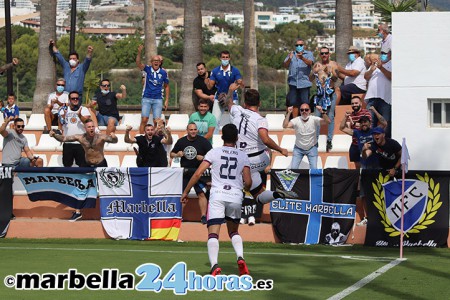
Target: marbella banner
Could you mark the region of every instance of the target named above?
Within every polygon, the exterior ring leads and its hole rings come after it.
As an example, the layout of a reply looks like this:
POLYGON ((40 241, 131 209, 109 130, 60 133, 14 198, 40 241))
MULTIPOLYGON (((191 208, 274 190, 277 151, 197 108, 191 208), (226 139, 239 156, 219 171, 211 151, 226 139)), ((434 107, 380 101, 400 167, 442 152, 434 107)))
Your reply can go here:
POLYGON ((0 239, 6 236, 9 226, 12 213, 13 204, 12 199, 13 201, 13 192, 12 187, 13 181, 12 176, 12 168, 8 167, 0 167, 0 196, 1 194, 0 201, 0 239))
MULTIPOLYGON (((404 209, 404 232, 403 247, 447 247, 447 242, 449 230, 449 194, 450 172, 434 171, 409 171, 405 174, 404 209)), ((363 170, 361 180, 366 197, 368 209, 368 221, 365 245, 384 247, 399 247, 401 229, 402 183, 401 179, 392 179, 384 172, 369 170, 363 170)))
POLYGON ((48 200, 52 200, 76 209, 89 208, 94 208, 96 204, 97 194, 97 188, 95 172, 95 168, 50 168, 46 167, 40 168, 33 168, 17 167, 15 170, 27 192, 28 196, 31 201, 48 200))
POLYGON ((159 240, 177 240, 181 224, 181 204, 180 200, 182 192, 183 168, 96 168, 99 190, 101 222, 108 235, 114 239, 159 240))
POLYGON ((277 199, 271 202, 270 212, 274 230, 279 240, 284 243, 316 244, 321 243, 333 245, 344 244, 353 225, 356 211, 356 192, 358 184, 359 172, 355 170, 345 170, 330 168, 331 169, 303 170, 271 170, 271 190, 278 188, 297 193, 299 199, 277 199))

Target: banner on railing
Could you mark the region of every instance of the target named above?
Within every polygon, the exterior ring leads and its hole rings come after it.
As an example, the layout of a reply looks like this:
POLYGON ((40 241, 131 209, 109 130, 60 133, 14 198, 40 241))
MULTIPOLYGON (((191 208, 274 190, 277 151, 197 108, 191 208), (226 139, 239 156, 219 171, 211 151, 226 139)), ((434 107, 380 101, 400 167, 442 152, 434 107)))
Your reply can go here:
POLYGON ((359 176, 359 172, 355 170, 325 169, 315 170, 271 170, 271 191, 280 188, 289 191, 293 191, 299 195, 298 199, 277 199, 272 202, 270 210, 274 230, 279 240, 284 243, 293 243, 316 244, 321 243, 333 245, 339 245, 345 243, 354 221, 356 208, 356 193, 359 176))
POLYGON ((6 236, 12 214, 12 200, 13 196, 12 185, 13 184, 12 177, 12 168, 8 167, 0 167, 0 227, 0 239, 6 236))
POLYGON ((166 240, 177 240, 181 224, 181 204, 180 199, 182 192, 183 168, 96 168, 99 188, 101 220, 107 234, 115 239, 132 239, 143 240, 147 239, 166 240))

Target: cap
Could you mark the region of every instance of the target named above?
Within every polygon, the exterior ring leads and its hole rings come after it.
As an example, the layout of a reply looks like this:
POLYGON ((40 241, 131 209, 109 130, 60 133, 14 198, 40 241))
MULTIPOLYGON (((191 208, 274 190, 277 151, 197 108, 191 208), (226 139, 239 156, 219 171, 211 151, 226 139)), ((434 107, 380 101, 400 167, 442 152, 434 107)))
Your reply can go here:
POLYGON ((355 52, 360 53, 360 50, 355 46, 350 46, 348 49, 347 53, 355 52))
POLYGON ((373 127, 372 134, 380 134, 385 133, 384 129, 380 127, 375 127, 374 129, 373 127))

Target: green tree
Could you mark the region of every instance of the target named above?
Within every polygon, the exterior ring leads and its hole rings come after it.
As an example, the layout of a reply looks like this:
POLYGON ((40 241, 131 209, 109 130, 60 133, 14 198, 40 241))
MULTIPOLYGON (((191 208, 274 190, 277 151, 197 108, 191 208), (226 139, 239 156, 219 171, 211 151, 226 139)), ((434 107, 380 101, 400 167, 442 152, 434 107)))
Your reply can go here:
POLYGON ((392 23, 392 12, 409 12, 417 10, 417 0, 374 0, 373 3, 375 8, 375 12, 381 13, 382 20, 383 22, 392 23))

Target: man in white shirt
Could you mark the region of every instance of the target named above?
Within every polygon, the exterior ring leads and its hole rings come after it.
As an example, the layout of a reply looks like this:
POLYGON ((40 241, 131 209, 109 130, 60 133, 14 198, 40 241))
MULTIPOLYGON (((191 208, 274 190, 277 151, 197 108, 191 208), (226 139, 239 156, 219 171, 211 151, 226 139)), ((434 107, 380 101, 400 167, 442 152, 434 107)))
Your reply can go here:
POLYGON ((58 129, 61 130, 61 124, 57 121, 59 120, 58 115, 59 109, 63 106, 68 104, 68 93, 64 91, 65 87, 65 78, 59 78, 56 83, 55 91, 49 94, 47 105, 44 109, 44 113, 46 128, 43 133, 48 134, 51 129, 51 126, 58 126, 58 129))
POLYGON ((385 51, 389 49, 392 49, 392 35, 390 32, 389 27, 387 24, 383 23, 378 26, 377 35, 378 37, 382 38, 381 47, 381 51, 385 51))
POLYGON ((219 242, 220 225, 226 221, 229 236, 232 244, 237 256, 237 262, 240 275, 247 275, 249 272, 245 261, 243 257, 243 244, 242 239, 238 232, 243 196, 243 189, 249 190, 252 184, 252 177, 250 171, 250 161, 244 151, 236 148, 236 143, 238 139, 238 130, 234 124, 226 124, 222 130, 222 138, 224 142, 222 147, 212 149, 206 155, 203 161, 193 175, 187 185, 181 197, 183 204, 187 201, 189 192, 207 169, 211 166, 211 176, 212 176, 207 225, 208 227, 208 241, 207 246, 211 269, 210 274, 214 276, 221 274, 221 269, 218 264, 219 242))
POLYGON ((327 114, 324 113, 321 106, 316 106, 316 108, 321 114, 322 118, 311 115, 310 105, 307 103, 303 103, 300 107, 300 116, 296 117, 289 121, 290 116, 293 110, 293 107, 288 107, 288 112, 283 122, 283 128, 294 128, 296 136, 295 144, 293 152, 293 156, 291 164, 291 169, 298 169, 303 158, 306 154, 310 165, 310 169, 317 169, 318 151, 318 137, 321 125, 329 124, 330 120, 327 114))
MULTIPOLYGON (((365 97, 365 101, 367 104, 366 108, 368 109, 373 106, 387 122, 387 126, 385 130, 386 134, 386 137, 391 137, 391 107, 392 103, 391 80, 392 69, 391 56, 391 49, 388 48, 382 51, 379 59, 373 54, 368 54, 365 59, 366 67, 368 68, 365 74, 365 79, 368 80, 368 89, 365 97)), ((372 127, 377 127, 379 120, 374 112, 372 110, 372 127)))
POLYGON ((344 81, 340 87, 335 89, 337 98, 336 101, 336 105, 349 105, 351 100, 352 94, 362 94, 366 93, 366 88, 367 82, 364 78, 364 76, 366 69, 364 61, 360 56, 360 50, 355 46, 350 46, 348 50, 348 57, 349 61, 345 67, 338 65, 338 75, 340 79, 344 81))

